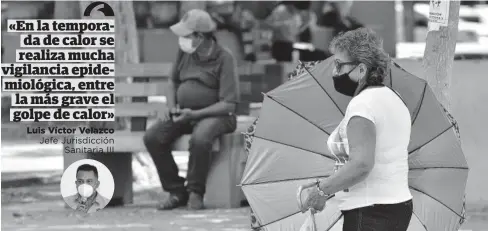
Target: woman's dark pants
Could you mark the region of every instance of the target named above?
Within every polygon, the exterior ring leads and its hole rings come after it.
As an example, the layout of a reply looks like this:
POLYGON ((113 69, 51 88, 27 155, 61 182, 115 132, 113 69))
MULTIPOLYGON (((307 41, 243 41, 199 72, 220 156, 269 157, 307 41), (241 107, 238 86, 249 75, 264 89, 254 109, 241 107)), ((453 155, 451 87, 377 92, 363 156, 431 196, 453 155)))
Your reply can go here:
POLYGON ((214 141, 223 135, 235 131, 237 122, 235 116, 224 116, 220 117, 210 117, 191 122, 180 122, 176 123, 169 119, 164 121, 160 120, 150 127, 146 132, 143 139, 146 147, 152 158, 157 169, 162 186, 165 191, 172 193, 183 193, 187 191, 195 192, 201 195, 205 193, 206 180, 211 162, 211 152, 214 141), (189 149, 189 158, 187 176, 187 188, 184 184, 186 180, 178 175, 179 170, 171 151, 174 142, 184 134, 191 134, 189 149))
POLYGON ((413 202, 411 200, 405 202, 396 204, 387 204, 375 205, 351 210, 343 211, 344 219, 343 231, 406 231, 409 225, 413 211, 413 202))

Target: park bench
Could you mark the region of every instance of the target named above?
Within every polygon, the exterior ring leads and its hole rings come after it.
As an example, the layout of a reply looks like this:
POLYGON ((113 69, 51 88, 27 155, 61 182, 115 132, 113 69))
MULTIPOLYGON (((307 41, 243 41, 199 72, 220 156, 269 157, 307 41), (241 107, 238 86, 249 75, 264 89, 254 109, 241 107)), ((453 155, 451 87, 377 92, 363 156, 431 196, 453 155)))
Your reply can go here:
MULTIPOLYGON (((116 82, 115 96, 124 98, 116 102, 115 111, 118 122, 104 123, 110 127, 116 127, 116 132, 112 135, 86 135, 76 134, 77 138, 100 136, 106 136, 115 140, 114 149, 115 153, 91 154, 64 154, 64 163, 65 169, 72 163, 80 159, 88 158, 97 160, 105 164, 111 170, 115 183, 115 191, 111 203, 115 205, 133 203, 132 172, 132 154, 145 151, 142 137, 146 128, 166 111, 165 101, 160 99, 165 95, 168 84, 168 77, 172 67, 171 63, 143 63, 141 64, 125 64, 116 66, 116 82), (133 97, 128 102, 126 97, 133 97), (130 83, 125 80, 132 79, 130 83)), ((263 93, 277 86, 283 81, 282 65, 262 65, 244 64, 239 67, 241 97, 243 102, 238 106, 238 126, 235 132, 223 136, 213 144, 212 165, 207 182, 207 192, 204 199, 207 207, 212 208, 225 208, 238 207, 246 199, 238 186, 245 165, 246 157, 243 153, 244 141, 243 133, 253 121, 254 117, 248 115, 257 113, 252 111, 252 102, 261 102, 263 93)), ((184 135, 175 144, 172 150, 188 150, 189 135, 184 135)), ((90 124, 97 126, 98 122, 90 124)))

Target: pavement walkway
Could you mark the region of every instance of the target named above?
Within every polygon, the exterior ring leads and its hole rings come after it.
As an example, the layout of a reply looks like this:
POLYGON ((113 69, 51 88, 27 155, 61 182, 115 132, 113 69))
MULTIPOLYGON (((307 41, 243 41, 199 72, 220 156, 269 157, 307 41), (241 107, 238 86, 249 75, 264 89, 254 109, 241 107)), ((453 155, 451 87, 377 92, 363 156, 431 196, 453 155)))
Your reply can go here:
MULTIPOLYGON (((81 214, 65 207, 59 191, 59 185, 51 184, 25 187, 2 189, 1 229, 8 231, 49 231, 53 230, 60 231, 94 230, 111 231, 121 231, 125 230, 138 231, 154 230, 163 231, 177 231, 181 230, 204 231, 250 231, 250 225, 249 208, 207 210, 199 211, 188 211, 184 209, 178 209, 171 211, 158 211, 155 207, 158 200, 167 196, 159 187, 139 191, 135 193, 135 204, 118 207, 107 208, 94 214, 81 214)), ((488 231, 488 214, 469 213, 468 221, 463 226, 461 231, 488 231)))
POLYGON ((63 231, 86 230, 104 230, 111 231, 132 230, 136 231, 155 230, 166 230, 170 231, 185 230, 208 231, 212 230, 219 231, 228 231, 232 230, 239 231, 250 230, 249 208, 206 210, 193 212, 182 208, 171 211, 158 211, 155 206, 158 200, 167 196, 159 187, 137 191, 134 198, 135 204, 128 205, 121 207, 110 207, 93 214, 81 214, 69 208, 64 207, 64 202, 61 197, 59 185, 54 184, 2 189, 2 208, 1 229, 10 231, 59 230, 63 231))

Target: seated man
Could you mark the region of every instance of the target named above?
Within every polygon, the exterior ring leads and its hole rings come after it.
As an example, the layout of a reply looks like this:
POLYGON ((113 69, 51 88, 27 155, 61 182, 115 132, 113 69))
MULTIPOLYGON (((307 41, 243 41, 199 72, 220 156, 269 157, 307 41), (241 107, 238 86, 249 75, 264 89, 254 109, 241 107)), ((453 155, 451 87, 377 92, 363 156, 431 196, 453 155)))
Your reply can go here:
POLYGON ((180 50, 171 81, 173 92, 167 95, 167 103, 172 112, 148 129, 144 137, 144 143, 156 166, 164 190, 169 192, 170 196, 159 205, 159 209, 165 210, 187 205, 191 209, 202 209, 207 177, 210 165, 210 156, 212 147, 215 140, 224 134, 235 131, 237 122, 235 114, 236 106, 239 100, 239 88, 236 62, 232 54, 217 42, 213 33, 216 27, 209 14, 203 10, 195 9, 189 11, 182 17, 181 21, 170 28, 179 38, 180 50), (189 150, 190 154, 187 175, 187 185, 185 188, 185 179, 178 175, 179 171, 171 152, 173 143, 184 134, 191 134, 190 146, 189 150), (175 110, 175 104, 182 109, 175 110))

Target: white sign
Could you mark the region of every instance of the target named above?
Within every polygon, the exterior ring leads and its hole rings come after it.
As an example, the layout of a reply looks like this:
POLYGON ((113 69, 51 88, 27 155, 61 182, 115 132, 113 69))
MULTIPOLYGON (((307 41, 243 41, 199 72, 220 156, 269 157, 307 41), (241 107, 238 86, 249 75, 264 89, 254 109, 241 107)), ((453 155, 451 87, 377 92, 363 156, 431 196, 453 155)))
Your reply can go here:
POLYGON ((430 31, 435 30, 439 30, 441 25, 442 26, 447 26, 448 24, 449 10, 450 1, 448 0, 430 0, 429 15, 429 29, 430 31))

